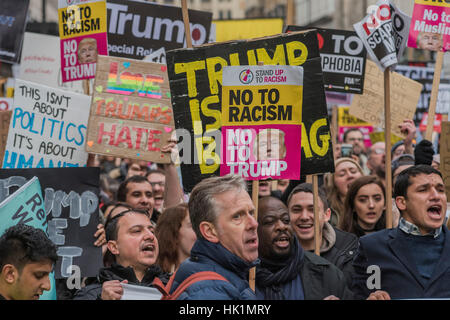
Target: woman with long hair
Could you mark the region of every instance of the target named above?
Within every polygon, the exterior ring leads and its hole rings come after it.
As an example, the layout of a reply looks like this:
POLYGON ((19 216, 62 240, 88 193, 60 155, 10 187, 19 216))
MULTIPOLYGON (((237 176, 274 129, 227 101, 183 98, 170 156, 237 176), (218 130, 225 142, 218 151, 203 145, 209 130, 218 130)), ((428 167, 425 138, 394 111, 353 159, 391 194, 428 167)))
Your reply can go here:
POLYGON ((378 177, 374 176, 364 176, 355 180, 349 187, 345 200, 345 210, 339 227, 341 230, 353 233, 360 237, 367 234, 384 229, 386 227, 385 218, 386 199, 384 185, 378 177))
POLYGON ((329 222, 334 226, 338 226, 340 219, 344 212, 344 202, 347 192, 349 184, 363 175, 363 170, 359 164, 352 158, 343 157, 336 160, 335 163, 335 172, 325 174, 324 179, 324 184, 329 203, 331 210, 331 217, 329 222))
POLYGON ((160 248, 157 263, 165 272, 173 273, 185 259, 189 258, 191 249, 196 240, 196 235, 192 228, 187 204, 183 203, 176 206, 168 208, 162 213, 158 219, 155 231, 155 234, 158 240, 160 248))

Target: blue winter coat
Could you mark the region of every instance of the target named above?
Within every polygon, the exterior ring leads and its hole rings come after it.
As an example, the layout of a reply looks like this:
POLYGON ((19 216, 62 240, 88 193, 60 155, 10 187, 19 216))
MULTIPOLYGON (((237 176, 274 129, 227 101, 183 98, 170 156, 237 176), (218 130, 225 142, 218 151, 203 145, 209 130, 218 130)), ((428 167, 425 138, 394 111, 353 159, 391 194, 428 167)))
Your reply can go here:
POLYGON ((205 280, 197 282, 188 287, 180 296, 177 300, 255 300, 256 296, 249 286, 248 279, 249 270, 258 264, 259 260, 250 263, 246 262, 226 249, 220 243, 213 243, 203 239, 198 239, 191 250, 191 257, 181 264, 175 276, 174 282, 171 289, 172 294, 181 282, 192 274, 203 271, 212 271, 218 273, 228 280, 228 282, 221 280, 205 280))

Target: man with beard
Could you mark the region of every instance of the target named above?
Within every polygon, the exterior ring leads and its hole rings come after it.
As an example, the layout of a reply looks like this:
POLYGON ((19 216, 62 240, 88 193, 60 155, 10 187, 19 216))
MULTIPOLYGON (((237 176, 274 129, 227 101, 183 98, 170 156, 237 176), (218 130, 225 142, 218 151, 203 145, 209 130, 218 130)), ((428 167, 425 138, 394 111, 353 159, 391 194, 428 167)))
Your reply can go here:
POLYGON ((258 299, 273 300, 327 300, 352 299, 353 295, 347 286, 343 273, 333 264, 311 252, 304 251, 292 231, 288 209, 284 203, 275 197, 266 197, 259 200, 258 221, 259 255, 261 262, 256 271, 256 294, 258 299))
POLYGON ((366 149, 364 141, 364 135, 359 128, 351 128, 344 132, 343 141, 344 143, 353 145, 353 156, 359 163, 365 172, 367 169, 367 163, 368 159, 366 155, 366 149))
POLYGON ((384 183, 385 175, 385 142, 377 142, 371 146, 368 150, 368 156, 367 167, 370 171, 370 175, 377 175, 384 183))
POLYGON ((109 219, 105 227, 107 244, 108 249, 114 257, 114 263, 110 266, 100 269, 96 282, 85 287, 78 291, 74 296, 74 300, 121 300, 123 293, 122 283, 126 283, 143 286, 151 287, 155 276, 167 283, 168 277, 156 264, 159 249, 157 239, 153 233, 153 227, 147 212, 136 209, 125 209, 120 212, 109 219))

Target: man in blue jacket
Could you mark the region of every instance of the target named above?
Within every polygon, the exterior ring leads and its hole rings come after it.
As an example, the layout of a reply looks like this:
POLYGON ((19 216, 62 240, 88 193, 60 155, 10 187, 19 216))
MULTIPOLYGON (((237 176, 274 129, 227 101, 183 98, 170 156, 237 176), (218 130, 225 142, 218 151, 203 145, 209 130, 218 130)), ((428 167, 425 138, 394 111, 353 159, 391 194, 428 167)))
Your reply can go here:
POLYGON ((221 177, 214 177, 206 179, 197 184, 192 191, 189 202, 189 210, 192 226, 197 236, 197 240, 191 251, 191 257, 181 264, 176 274, 170 293, 173 293, 184 280, 195 273, 206 271, 211 271, 217 273, 226 279, 220 280, 202 280, 191 285, 179 296, 178 300, 248 300, 255 299, 254 292, 250 289, 248 281, 249 270, 258 263, 258 243, 257 228, 258 224, 255 218, 255 209, 246 188, 246 182, 240 177, 233 174, 221 177))
POLYGON ((400 173, 395 183, 394 192, 395 201, 401 215, 398 227, 377 232, 360 238, 360 243, 357 255, 354 260, 355 275, 352 290, 358 297, 365 298, 369 296, 373 299, 450 298, 450 238, 448 230, 444 224, 447 206, 445 187, 441 173, 428 165, 418 165, 409 168, 400 173))

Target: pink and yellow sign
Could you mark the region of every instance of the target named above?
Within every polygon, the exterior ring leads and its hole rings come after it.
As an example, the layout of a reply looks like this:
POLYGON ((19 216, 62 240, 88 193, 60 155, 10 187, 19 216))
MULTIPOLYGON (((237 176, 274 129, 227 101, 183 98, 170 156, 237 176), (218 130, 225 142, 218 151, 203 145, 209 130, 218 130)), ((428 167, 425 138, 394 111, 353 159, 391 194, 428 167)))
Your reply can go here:
POLYGON ((450 2, 446 1, 415 0, 413 14, 409 32, 408 47, 436 51, 450 51, 450 2))
POLYGON ((59 0, 58 4, 59 28, 61 43, 60 47, 61 53, 61 63, 62 81, 67 82, 79 80, 95 78, 97 55, 108 55, 107 40, 106 0, 59 0))
POLYGON ((224 175, 231 173, 240 175, 246 180, 283 179, 300 179, 301 159, 301 132, 303 89, 303 68, 296 66, 236 66, 224 67, 222 85, 222 160, 219 174, 224 175))

